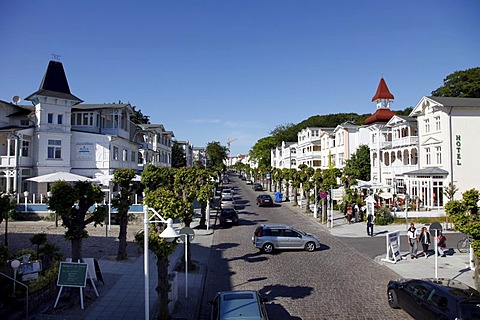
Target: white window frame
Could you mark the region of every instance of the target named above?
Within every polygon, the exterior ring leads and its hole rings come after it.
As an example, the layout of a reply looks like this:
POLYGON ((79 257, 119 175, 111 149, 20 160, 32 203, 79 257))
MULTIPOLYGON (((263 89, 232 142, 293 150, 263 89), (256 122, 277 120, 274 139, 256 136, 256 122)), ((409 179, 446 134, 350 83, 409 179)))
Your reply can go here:
POLYGON ((54 139, 48 139, 47 154, 47 158, 50 159, 61 159, 62 157, 62 140, 54 139))

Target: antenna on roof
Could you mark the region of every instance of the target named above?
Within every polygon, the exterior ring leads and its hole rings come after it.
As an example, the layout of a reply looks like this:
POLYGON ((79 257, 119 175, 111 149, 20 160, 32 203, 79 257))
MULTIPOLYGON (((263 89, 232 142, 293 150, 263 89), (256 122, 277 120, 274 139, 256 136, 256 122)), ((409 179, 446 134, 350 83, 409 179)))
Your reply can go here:
POLYGON ((13 97, 12 100, 17 106, 21 101, 22 100, 21 97, 16 95, 16 96, 13 97))
POLYGON ((52 60, 56 61, 60 61, 60 59, 61 55, 53 53, 50 55, 52 56, 52 60))

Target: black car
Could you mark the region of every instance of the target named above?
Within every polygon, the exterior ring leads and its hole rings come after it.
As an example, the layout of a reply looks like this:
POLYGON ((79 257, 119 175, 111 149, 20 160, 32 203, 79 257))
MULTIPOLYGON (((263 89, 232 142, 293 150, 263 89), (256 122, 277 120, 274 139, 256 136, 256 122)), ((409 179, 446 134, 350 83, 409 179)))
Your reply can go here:
POLYGON ((238 225, 238 220, 239 220, 237 211, 235 209, 231 208, 226 208, 221 210, 219 218, 220 225, 225 225, 230 222, 231 223, 234 225, 238 225))
POLYGON ((271 196, 267 194, 261 194, 256 198, 256 202, 257 206, 273 206, 273 200, 271 196))
POLYGON ((253 186, 254 191, 263 191, 263 186, 259 183, 255 183, 253 186))
POLYGON ((387 295, 389 304, 392 308, 401 308, 416 319, 480 319, 480 292, 456 280, 439 278, 437 279, 409 279, 393 280, 388 283, 387 295))

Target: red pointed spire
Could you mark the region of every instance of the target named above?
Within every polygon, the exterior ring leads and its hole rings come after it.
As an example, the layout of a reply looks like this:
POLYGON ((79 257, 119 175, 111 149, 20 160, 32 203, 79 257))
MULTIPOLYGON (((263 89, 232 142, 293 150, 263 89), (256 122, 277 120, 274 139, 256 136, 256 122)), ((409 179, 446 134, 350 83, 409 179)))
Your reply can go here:
POLYGON ((372 97, 372 102, 378 100, 383 99, 387 99, 392 100, 395 98, 394 97, 390 92, 385 81, 382 76, 376 92, 373 98, 372 97))

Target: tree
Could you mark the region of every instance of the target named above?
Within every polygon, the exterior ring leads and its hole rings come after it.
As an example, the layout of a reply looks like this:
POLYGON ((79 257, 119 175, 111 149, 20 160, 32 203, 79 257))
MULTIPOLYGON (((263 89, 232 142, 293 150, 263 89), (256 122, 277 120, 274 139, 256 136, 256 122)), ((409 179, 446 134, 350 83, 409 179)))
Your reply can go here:
MULTIPOLYGON (((166 320, 171 318, 169 312, 168 305, 169 301, 168 294, 170 290, 170 284, 168 280, 168 269, 169 263, 168 256, 174 252, 176 247, 176 242, 169 242, 165 239, 159 236, 166 226, 162 223, 150 223, 148 230, 148 244, 149 248, 155 255, 157 259, 157 279, 158 283, 156 289, 159 296, 158 311, 159 319, 164 319, 166 320)), ((165 220, 169 218, 173 219, 180 216, 185 210, 184 203, 181 197, 173 191, 165 188, 160 188, 156 190, 147 192, 144 201, 146 205, 156 210, 165 220)), ((144 248, 144 235, 142 230, 135 235, 135 241, 144 248)))
POLYGON ((177 141, 173 141, 172 148, 172 168, 176 168, 185 167, 187 162, 186 161, 186 157, 184 151, 180 146, 177 141))
POLYGON ((299 175, 303 193, 306 200, 306 208, 305 213, 310 213, 311 212, 310 207, 310 195, 311 189, 314 185, 312 180, 311 182, 310 180, 313 176, 315 171, 314 169, 304 164, 302 164, 298 167, 301 171, 299 175))
POLYGON ((10 217, 13 210, 15 209, 16 205, 15 198, 13 194, 8 193, 0 192, 0 224, 4 219, 5 221, 5 239, 4 244, 8 249, 8 221, 10 217))
POLYGON ((272 137, 260 138, 252 148, 249 153, 251 157, 257 160, 259 168, 264 167, 270 167, 271 163, 271 149, 275 148, 278 144, 278 141, 272 137))
POLYGON ((112 206, 118 209, 116 217, 119 224, 119 246, 117 254, 117 260, 123 260, 127 259, 127 236, 128 214, 129 209, 133 202, 132 198, 138 187, 138 183, 134 183, 133 180, 136 174, 136 171, 132 169, 116 169, 114 172, 114 177, 113 182, 119 185, 120 191, 112 200, 112 206))
POLYGON ((459 97, 476 98, 480 98, 480 67, 476 67, 460 71, 456 71, 447 76, 443 81, 444 85, 438 88, 432 92, 432 96, 449 97, 459 97))
POLYGON ((62 224, 67 230, 65 233, 65 238, 71 241, 72 261, 78 261, 82 259, 82 240, 88 237, 88 232, 85 227, 92 222, 96 226, 104 222, 107 215, 107 210, 105 206, 96 205, 92 213, 88 211, 93 205, 101 202, 104 198, 104 194, 98 185, 93 184, 89 182, 77 182, 72 186, 70 183, 60 180, 53 183, 51 190, 52 195, 48 200, 48 209, 54 211, 62 218, 62 224))
POLYGON ((357 179, 358 180, 370 181, 371 177, 370 152, 370 148, 366 145, 360 145, 355 152, 351 155, 350 159, 348 159, 344 168, 344 176, 348 175, 351 180, 349 186, 355 184, 357 179))
POLYGON ((176 169, 169 168, 165 167, 157 167, 151 164, 149 164, 142 173, 141 180, 142 185, 145 187, 146 191, 153 191, 161 187, 173 190, 173 184, 175 172, 176 169))
POLYGON ((220 144, 221 143, 217 141, 213 141, 208 143, 206 147, 207 167, 219 172, 225 172, 225 167, 224 162, 227 158, 228 153, 228 149, 220 144))
POLYGON ((474 280, 476 288, 480 289, 480 258, 479 260, 480 252, 480 220, 478 202, 480 199, 480 195, 479 191, 475 189, 471 189, 462 194, 462 200, 450 200, 445 206, 445 210, 448 216, 452 218, 455 225, 456 230, 471 236, 473 238, 471 245, 474 251, 474 266, 475 264, 474 280))
POLYGON ((207 204, 212 200, 214 196, 215 180, 216 175, 213 171, 206 169, 200 169, 197 171, 200 179, 201 186, 197 195, 197 199, 201 206, 201 217, 199 225, 200 228, 206 228, 206 210, 207 204))
POLYGON ((132 106, 133 111, 133 115, 130 118, 131 121, 136 124, 148 124, 150 123, 149 116, 144 115, 141 111, 140 109, 136 110, 136 106, 132 106))

